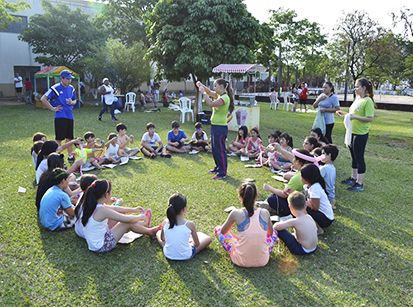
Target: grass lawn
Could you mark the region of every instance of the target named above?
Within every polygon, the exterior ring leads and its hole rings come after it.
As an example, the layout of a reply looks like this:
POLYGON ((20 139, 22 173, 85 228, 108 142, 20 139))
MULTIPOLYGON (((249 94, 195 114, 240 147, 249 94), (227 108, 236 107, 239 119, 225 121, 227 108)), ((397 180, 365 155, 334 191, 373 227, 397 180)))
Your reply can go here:
MULTIPOLYGON (((320 239, 319 250, 313 255, 305 257, 293 257, 281 242, 275 249, 269 263, 265 268, 247 269, 235 267, 215 238, 209 248, 194 259, 186 262, 172 262, 166 260, 158 243, 144 237, 127 246, 119 246, 108 254, 98 255, 88 251, 86 243, 75 235, 73 230, 56 233, 47 232, 39 227, 35 206, 34 173, 30 155, 31 137, 34 132, 42 131, 52 139, 54 135, 52 112, 21 106, 2 106, 0 113, 0 305, 69 305, 210 306, 260 306, 379 305, 384 306, 413 305, 413 113, 377 111, 377 118, 373 123, 366 154, 367 160, 366 191, 357 194, 346 191, 344 186, 337 184, 337 199, 336 220, 320 239), (28 189, 24 194, 17 194, 18 185, 28 189)), ((281 188, 282 184, 273 180, 268 169, 246 169, 238 159, 229 157, 229 177, 224 181, 213 181, 206 171, 213 166, 212 156, 207 154, 178 156, 166 159, 130 161, 128 165, 98 172, 98 177, 113 180, 113 195, 122 197, 127 205, 150 207, 154 213, 154 224, 164 220, 169 195, 177 190, 188 197, 188 218, 196 222, 198 230, 212 235, 214 226, 223 223, 227 215, 222 209, 232 204, 239 205, 236 190, 243 178, 255 177, 261 200, 268 195, 262 188, 263 183, 270 183, 281 188)), ((314 113, 304 114, 269 110, 269 104, 262 104, 261 109, 261 134, 264 138, 274 128, 286 131, 293 136, 295 146, 300 147, 312 124, 314 113)), ((163 109, 161 113, 134 113, 122 114, 118 117, 128 126, 128 132, 140 139, 149 120, 157 124, 157 132, 165 139, 171 121, 178 118, 178 113, 163 109)), ((103 122, 97 121, 98 107, 85 107, 75 111, 75 133, 80 136, 89 129, 104 138, 115 129, 106 113, 103 122)), ((344 128, 339 118, 332 136, 341 149, 336 163, 338 182, 350 175, 350 154, 343 146, 344 128)), ((183 128, 188 134, 192 134, 194 124, 184 124, 183 128)))

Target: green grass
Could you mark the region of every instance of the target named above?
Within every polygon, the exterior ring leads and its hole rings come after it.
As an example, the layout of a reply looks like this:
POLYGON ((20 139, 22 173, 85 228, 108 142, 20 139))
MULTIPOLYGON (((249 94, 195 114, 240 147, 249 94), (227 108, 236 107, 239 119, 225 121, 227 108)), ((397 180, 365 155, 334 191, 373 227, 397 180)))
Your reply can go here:
MULTIPOLYGON (((32 186, 34 173, 29 152, 32 133, 40 130, 53 139, 53 114, 44 110, 29 110, 27 106, 0 107, 0 305, 119 305, 170 306, 197 305, 204 306, 279 305, 283 306, 322 305, 413 305, 413 209, 413 154, 413 113, 377 111, 367 148, 366 191, 355 195, 337 183, 337 198, 336 221, 320 239, 320 248, 314 255, 306 257, 293 257, 282 243, 276 248, 266 268, 246 269, 235 267, 215 239, 207 250, 188 262, 170 262, 165 259, 158 244, 146 237, 126 246, 120 246, 106 255, 97 255, 88 251, 86 243, 75 235, 74 231, 51 233, 39 228, 34 201, 36 192, 32 186), (29 190, 24 194, 17 194, 18 185, 29 190)), ((222 210, 229 205, 238 204, 236 189, 244 177, 255 177, 262 200, 268 195, 261 189, 264 182, 282 186, 273 180, 269 171, 264 169, 245 169, 240 161, 234 158, 229 158, 229 176, 227 181, 214 182, 206 172, 213 164, 212 156, 205 154, 193 156, 175 156, 169 160, 165 159, 132 161, 126 166, 100 172, 97 176, 112 180, 114 195, 123 197, 128 206, 140 205, 154 209, 154 223, 161 222, 165 215, 167 197, 176 190, 186 195, 189 202, 188 218, 195 221, 198 229, 212 235, 213 226, 223 223, 227 215, 222 210)), ((314 114, 296 114, 270 110, 267 104, 261 106, 261 135, 266 136, 274 127, 293 134, 295 146, 300 146, 312 123, 314 114)), ((165 139, 171 120, 178 119, 178 113, 162 109, 161 113, 130 113, 119 116, 128 127, 128 131, 140 139, 147 121, 156 123, 158 133, 165 139)), ((75 131, 78 136, 89 130, 104 138, 115 128, 106 115, 104 123, 96 121, 98 107, 87 107, 76 111, 75 131)), ((332 136, 341 148, 336 164, 339 181, 348 176, 350 169, 350 155, 343 145, 344 128, 339 119, 332 136)), ((189 135, 193 129, 192 124, 184 124, 183 128, 189 135)))

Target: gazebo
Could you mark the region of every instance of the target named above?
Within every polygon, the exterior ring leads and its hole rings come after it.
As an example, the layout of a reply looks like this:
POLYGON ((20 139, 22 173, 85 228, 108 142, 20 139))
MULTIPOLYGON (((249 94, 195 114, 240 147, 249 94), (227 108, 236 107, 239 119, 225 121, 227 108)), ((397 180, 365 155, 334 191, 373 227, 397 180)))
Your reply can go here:
MULTIPOLYGON (((260 64, 221 64, 213 68, 212 72, 215 73, 220 73, 227 74, 229 79, 231 79, 231 75, 235 73, 236 74, 254 74, 254 75, 258 72, 262 73, 267 71, 268 69, 264 66, 260 64)), ((254 78, 254 91, 255 93, 255 88, 256 78, 254 78)))
MULTIPOLYGON (((55 78, 59 78, 60 80, 60 75, 61 71, 65 70, 69 70, 78 82, 80 82, 80 77, 78 73, 77 73, 65 66, 47 66, 34 74, 34 91, 37 92, 37 79, 44 78, 46 79, 47 89, 50 88, 51 84, 50 83, 50 79, 55 78)), ((80 100, 80 88, 78 85, 78 97, 80 100)))

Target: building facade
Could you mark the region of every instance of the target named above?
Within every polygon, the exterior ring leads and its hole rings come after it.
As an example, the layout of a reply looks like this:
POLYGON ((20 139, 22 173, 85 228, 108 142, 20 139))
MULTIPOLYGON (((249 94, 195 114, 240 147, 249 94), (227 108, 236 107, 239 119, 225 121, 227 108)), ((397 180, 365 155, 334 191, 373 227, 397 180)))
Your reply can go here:
MULTIPOLYGON (((0 97, 15 96, 14 81, 15 73, 19 73, 24 81, 27 77, 33 82, 34 73, 41 69, 43 66, 35 61, 36 54, 33 53, 29 44, 18 39, 19 35, 27 26, 32 16, 38 14, 43 14, 44 11, 41 4, 42 0, 25 0, 30 4, 30 8, 12 14, 19 18, 19 21, 11 24, 5 29, 0 29, 0 97)), ((94 16, 102 6, 93 1, 81 0, 48 0, 53 5, 62 4, 66 5, 71 9, 75 9, 80 8, 83 12, 94 16)))

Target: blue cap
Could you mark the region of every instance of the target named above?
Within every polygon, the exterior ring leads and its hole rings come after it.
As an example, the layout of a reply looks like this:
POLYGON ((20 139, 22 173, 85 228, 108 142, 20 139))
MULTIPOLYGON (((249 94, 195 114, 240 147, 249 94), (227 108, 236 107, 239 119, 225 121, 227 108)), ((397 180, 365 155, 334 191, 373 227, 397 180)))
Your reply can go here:
POLYGON ((74 79, 74 78, 70 71, 68 70, 63 70, 62 72, 61 70, 60 77, 63 78, 70 79, 74 79))

